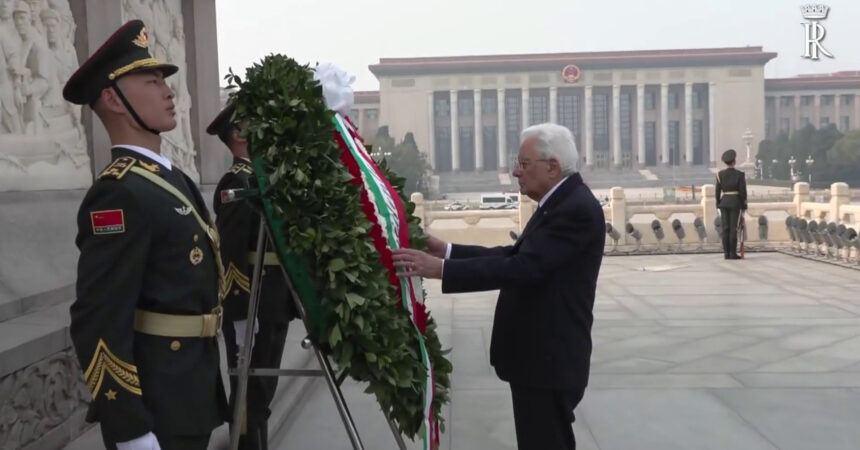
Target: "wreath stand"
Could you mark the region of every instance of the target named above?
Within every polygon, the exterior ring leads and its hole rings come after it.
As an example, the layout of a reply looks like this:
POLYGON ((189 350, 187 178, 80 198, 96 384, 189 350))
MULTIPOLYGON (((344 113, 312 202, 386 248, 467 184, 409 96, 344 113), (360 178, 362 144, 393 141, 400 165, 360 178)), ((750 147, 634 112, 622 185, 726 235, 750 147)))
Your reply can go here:
MULTIPOLYGON (((340 387, 347 376, 346 371, 337 376, 329 359, 323 352, 315 339, 311 337, 312 333, 303 339, 301 345, 303 349, 312 348, 321 369, 295 369, 251 368, 250 363, 254 337, 254 325, 246 327, 243 346, 239 349, 236 368, 228 370, 231 376, 237 376, 237 383, 232 422, 230 429, 230 450, 238 450, 241 426, 246 404, 248 376, 306 377, 324 377, 354 450, 364 450, 358 431, 340 387)), ((248 201, 261 217, 258 235, 248 309, 248 318, 256 318, 261 289, 262 271, 265 259, 265 251, 270 243, 275 243, 281 272, 302 320, 307 330, 312 330, 314 325, 292 282, 289 271, 284 265, 286 254, 284 247, 278 244, 278 239, 273 239, 273 230, 277 221, 273 218, 271 201, 261 194, 261 190, 248 187, 242 189, 229 189, 219 192, 223 203, 238 201, 248 201)), ((394 422, 386 416, 388 424, 400 450, 406 450, 406 445, 394 422)), ((260 175, 256 176, 259 185, 264 189, 268 180, 260 175)), ((255 160, 255 174, 261 174, 262 161, 255 160)))

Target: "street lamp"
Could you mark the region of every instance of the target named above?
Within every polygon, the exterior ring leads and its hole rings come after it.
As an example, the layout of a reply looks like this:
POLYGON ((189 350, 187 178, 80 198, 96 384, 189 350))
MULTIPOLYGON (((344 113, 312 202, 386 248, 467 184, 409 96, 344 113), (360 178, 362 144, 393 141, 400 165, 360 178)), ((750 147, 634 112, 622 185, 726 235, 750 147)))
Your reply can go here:
POLYGON ((746 150, 746 162, 751 162, 750 155, 750 147, 753 140, 754 135, 748 127, 743 134, 742 138, 745 144, 746 150))
POLYGON ((392 155, 392 152, 387 152, 375 151, 370 153, 371 158, 377 158, 381 157, 386 158, 392 155))
POLYGON ((770 170, 771 179, 773 179, 775 178, 774 173, 774 171, 779 161, 777 159, 773 159, 772 161, 771 172, 770 170))
POLYGON ((758 173, 759 179, 764 179, 764 169, 763 162, 761 159, 757 159, 756 162, 756 168, 758 169, 758 173))
POLYGON ((789 162, 790 166, 790 173, 791 179, 793 182, 797 181, 798 177, 796 174, 795 170, 795 166, 796 162, 797 162, 793 156, 791 156, 788 162, 789 162))
POLYGON ((806 161, 805 162, 807 166, 807 169, 809 173, 809 181, 810 187, 812 184, 812 167, 814 163, 814 159, 810 155, 806 161))

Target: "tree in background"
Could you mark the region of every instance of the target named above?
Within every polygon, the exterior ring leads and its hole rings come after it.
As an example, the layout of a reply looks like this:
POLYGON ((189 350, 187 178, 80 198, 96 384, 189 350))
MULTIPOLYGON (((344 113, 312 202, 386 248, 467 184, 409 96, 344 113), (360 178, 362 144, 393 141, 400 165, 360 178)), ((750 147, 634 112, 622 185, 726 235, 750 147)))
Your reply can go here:
POLYGON ((840 138, 827 153, 828 163, 826 170, 820 174, 822 181, 844 181, 854 186, 860 185, 860 130, 851 130, 840 138))
POLYGON ((404 191, 407 196, 415 192, 427 193, 426 176, 430 167, 425 156, 419 149, 412 133, 407 133, 402 141, 398 143, 391 137, 387 126, 383 126, 378 129, 375 137, 371 140, 372 149, 371 156, 378 160, 384 159, 390 169, 400 176, 406 179, 404 191))
POLYGON ((796 161, 795 170, 803 174, 801 179, 806 179, 811 170, 805 162, 810 157, 815 161, 811 169, 814 184, 819 186, 841 181, 856 185, 860 184, 860 130, 855 130, 843 135, 833 123, 819 129, 809 125, 793 132, 790 137, 786 133, 782 133, 774 139, 760 141, 757 156, 769 170, 765 174, 775 179, 790 180, 790 166, 787 161, 793 156, 796 161), (773 158, 779 161, 776 165, 772 163, 773 158))

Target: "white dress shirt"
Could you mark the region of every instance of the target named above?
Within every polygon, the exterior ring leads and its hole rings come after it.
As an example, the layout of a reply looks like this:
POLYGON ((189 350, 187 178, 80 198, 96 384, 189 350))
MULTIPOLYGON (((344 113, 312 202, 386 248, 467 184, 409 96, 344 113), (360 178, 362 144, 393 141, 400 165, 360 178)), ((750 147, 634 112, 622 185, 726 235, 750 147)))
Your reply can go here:
POLYGON ((162 155, 151 150, 143 147, 132 145, 116 145, 113 147, 120 147, 131 150, 141 155, 153 160, 157 162, 169 170, 172 170, 172 165, 169 159, 168 159, 162 155))
POLYGON ((557 190, 559 186, 569 178, 569 176, 566 176, 550 189, 541 199, 538 204, 538 208, 544 205, 545 203, 553 193, 557 190))

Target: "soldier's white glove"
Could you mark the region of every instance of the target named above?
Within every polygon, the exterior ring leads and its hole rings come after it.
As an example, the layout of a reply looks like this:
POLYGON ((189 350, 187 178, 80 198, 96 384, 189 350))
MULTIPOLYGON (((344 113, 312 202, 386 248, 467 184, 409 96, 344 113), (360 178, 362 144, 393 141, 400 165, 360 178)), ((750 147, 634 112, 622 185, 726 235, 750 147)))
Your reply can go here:
POLYGON ((162 450, 155 435, 151 432, 150 432, 140 437, 129 441, 118 443, 116 444, 117 450, 162 450))
MULTIPOLYGON (((233 322, 235 333, 235 338, 237 346, 240 350, 244 346, 244 342, 247 325, 247 320, 239 320, 233 322)), ((259 324, 257 319, 255 317, 254 325, 254 329, 253 334, 256 335, 259 330, 259 324)))

